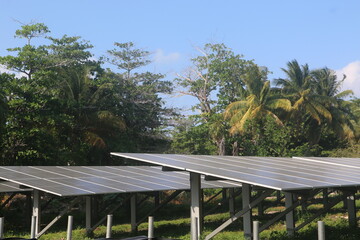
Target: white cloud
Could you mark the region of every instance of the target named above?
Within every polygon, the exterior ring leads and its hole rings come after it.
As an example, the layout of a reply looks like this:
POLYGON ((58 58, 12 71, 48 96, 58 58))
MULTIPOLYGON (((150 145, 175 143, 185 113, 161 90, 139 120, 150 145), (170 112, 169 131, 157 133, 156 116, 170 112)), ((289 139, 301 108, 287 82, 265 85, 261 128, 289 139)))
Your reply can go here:
POLYGON ((339 77, 339 79, 342 79, 342 75, 345 74, 346 78, 343 83, 342 90, 352 90, 354 93, 356 97, 360 98, 360 61, 350 62, 347 66, 339 70, 336 70, 336 72, 339 77))
POLYGON ((165 54, 163 50, 162 49, 158 49, 155 51, 154 58, 154 62, 162 64, 166 64, 170 63, 175 62, 180 58, 180 54, 176 52, 165 54))
POLYGON ((0 64, 0 74, 2 73, 15 74, 15 76, 19 78, 24 77, 26 77, 26 74, 19 72, 12 71, 8 69, 3 65, 0 64))
POLYGON ((6 69, 3 65, 0 65, 0 73, 10 73, 10 71, 6 69))

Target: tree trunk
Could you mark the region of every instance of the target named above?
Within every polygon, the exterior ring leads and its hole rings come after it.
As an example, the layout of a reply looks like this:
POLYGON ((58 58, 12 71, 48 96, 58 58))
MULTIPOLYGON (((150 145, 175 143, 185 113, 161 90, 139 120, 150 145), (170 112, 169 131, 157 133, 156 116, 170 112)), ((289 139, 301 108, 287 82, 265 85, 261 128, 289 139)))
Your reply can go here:
POLYGON ((217 141, 218 151, 218 155, 223 156, 225 155, 225 137, 222 137, 220 141, 217 141))
POLYGON ((239 150, 238 143, 236 140, 232 145, 232 155, 234 156, 238 156, 239 154, 239 150))

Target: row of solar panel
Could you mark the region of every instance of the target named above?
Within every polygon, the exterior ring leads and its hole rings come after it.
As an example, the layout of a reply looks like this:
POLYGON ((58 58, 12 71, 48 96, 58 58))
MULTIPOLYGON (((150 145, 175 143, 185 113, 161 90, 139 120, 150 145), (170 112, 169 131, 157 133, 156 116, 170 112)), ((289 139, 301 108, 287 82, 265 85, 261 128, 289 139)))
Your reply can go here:
MULTIPOLYGON (((30 188, 39 190, 60 196, 72 196, 96 194, 118 193, 125 192, 145 192, 150 191, 179 190, 186 190, 190 188, 189 177, 189 173, 185 172, 163 172, 160 167, 139 166, 135 167, 128 166, 98 167, 74 166, 41 166, 37 167, 33 166, 2 166, 0 169, 0 178, 7 181, 30 188)), ((217 188, 240 187, 241 183, 234 183, 230 181, 206 181, 202 180, 202 188, 217 188)))
POLYGON ((360 158, 292 158, 270 157, 252 157, 230 156, 179 155, 175 154, 153 154, 111 153, 113 155, 140 161, 187 171, 216 177, 243 183, 246 183, 273 189, 285 191, 318 188, 345 187, 356 186, 360 185, 360 158))

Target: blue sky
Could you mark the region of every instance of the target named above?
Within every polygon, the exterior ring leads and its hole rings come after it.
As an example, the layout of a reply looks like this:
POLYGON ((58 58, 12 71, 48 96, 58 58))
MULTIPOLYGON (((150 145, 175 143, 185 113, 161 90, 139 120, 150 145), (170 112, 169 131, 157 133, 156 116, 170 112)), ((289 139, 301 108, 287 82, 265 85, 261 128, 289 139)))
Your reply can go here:
MULTIPOLYGON (((6 48, 22 45, 23 41, 13 38, 14 32, 21 26, 17 21, 28 23, 33 21, 46 23, 54 36, 71 35, 78 35, 94 44, 93 52, 97 58, 113 47, 114 42, 133 42, 139 47, 154 53, 152 70, 168 74, 166 79, 171 80, 176 72, 180 72, 189 66, 189 58, 198 54, 194 47, 200 47, 209 42, 216 43, 224 43, 236 53, 243 54, 246 59, 254 59, 257 64, 267 67, 274 73, 268 77, 271 79, 283 76, 280 69, 290 60, 297 59, 301 64, 308 63, 311 69, 320 68, 326 66, 348 76, 343 88, 352 89, 360 98, 360 1, 356 0, 284 0, 260 1, 224 0, 220 1, 204 0, 121 0, 106 0, 102 1, 88 0, 57 1, 41 0, 0 0, 0 55, 6 55, 6 48)), ((190 98, 176 98, 168 97, 169 104, 188 108, 192 103, 190 98)))

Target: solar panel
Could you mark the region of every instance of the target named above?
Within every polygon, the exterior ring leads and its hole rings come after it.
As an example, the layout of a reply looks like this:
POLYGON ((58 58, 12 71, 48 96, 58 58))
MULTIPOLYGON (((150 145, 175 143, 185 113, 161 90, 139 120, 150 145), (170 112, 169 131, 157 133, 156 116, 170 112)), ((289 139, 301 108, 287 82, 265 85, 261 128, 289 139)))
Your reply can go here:
MULTIPOLYGON (((98 194, 130 192, 142 192, 172 190, 185 190, 190 188, 189 179, 189 173, 185 172, 163 172, 160 167, 139 166, 135 167, 125 166, 67 166, 0 166, 0 179, 6 180, 18 185, 23 185, 28 187, 60 196, 72 196, 98 194)), ((217 181, 206 183, 203 179, 203 188, 219 188, 240 187, 241 183, 236 183, 229 181, 217 181)))
POLYGON ((1 193, 18 192, 23 192, 32 191, 32 189, 26 188, 20 188, 19 184, 14 183, 6 181, 2 181, 1 183, 0 181, 0 191, 1 193))
POLYGON ((110 153, 113 155, 140 161, 187 171, 221 178, 234 181, 241 182, 278 190, 294 190, 318 188, 360 186, 360 172, 357 166, 360 168, 360 159, 340 159, 312 158, 285 158, 263 157, 220 156, 189 155, 167 154, 147 154, 125 153, 110 153))
POLYGON ((338 158, 320 157, 294 157, 294 158, 312 162, 324 163, 336 166, 340 166, 349 167, 356 169, 360 169, 360 159, 358 158, 338 158))

